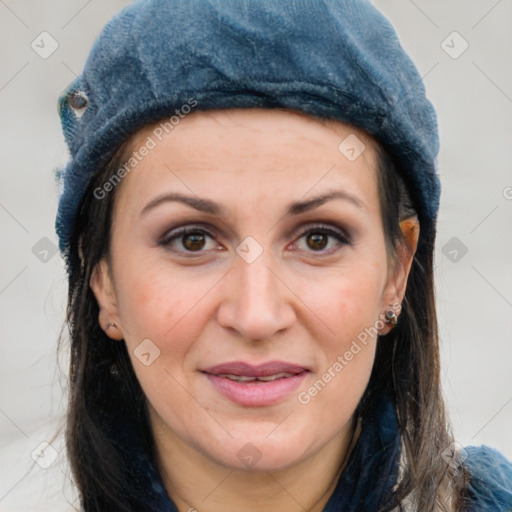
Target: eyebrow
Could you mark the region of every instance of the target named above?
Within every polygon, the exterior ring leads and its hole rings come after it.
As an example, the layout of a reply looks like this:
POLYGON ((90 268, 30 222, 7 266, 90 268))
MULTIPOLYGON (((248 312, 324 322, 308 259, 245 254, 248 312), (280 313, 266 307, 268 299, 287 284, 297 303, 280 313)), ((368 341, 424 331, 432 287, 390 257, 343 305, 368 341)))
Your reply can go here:
POLYGON ((199 211, 208 213, 219 216, 225 214, 225 208, 215 202, 208 199, 190 196, 178 193, 168 193, 157 196, 148 203, 145 206, 142 210, 140 215, 142 216, 150 210, 165 202, 180 202, 189 206, 199 211))
MULTIPOLYGON (((166 193, 156 197, 146 204, 142 210, 140 215, 142 216, 159 205, 166 202, 179 202, 189 206, 199 211, 212 214, 220 217, 226 213, 226 208, 209 199, 190 196, 179 193, 166 193)), ((346 201, 361 209, 365 209, 366 205, 356 196, 346 191, 339 190, 324 194, 305 201, 297 201, 289 204, 287 210, 287 215, 298 215, 319 207, 328 202, 337 199, 346 201)))
POLYGON ((338 190, 318 196, 306 201, 299 201, 291 203, 288 208, 287 214, 297 215, 318 207, 330 201, 337 199, 346 201, 361 209, 365 209, 366 205, 356 196, 346 191, 338 190))

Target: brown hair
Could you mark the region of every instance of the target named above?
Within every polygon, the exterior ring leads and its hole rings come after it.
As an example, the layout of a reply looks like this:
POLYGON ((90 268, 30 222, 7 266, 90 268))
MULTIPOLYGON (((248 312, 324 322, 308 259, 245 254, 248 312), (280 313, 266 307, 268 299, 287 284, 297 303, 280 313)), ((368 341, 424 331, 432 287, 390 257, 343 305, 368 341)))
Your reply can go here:
MULTIPOLYGON (((134 372, 124 343, 111 340, 98 324, 98 306, 89 284, 93 270, 103 257, 109 257, 113 205, 117 187, 103 199, 96 199, 92 191, 104 185, 125 162, 130 146, 130 138, 103 169, 99 170, 90 184, 77 214, 71 242, 67 322, 71 338, 70 383, 66 438, 71 467, 86 512, 109 510, 127 511, 145 509, 135 490, 128 483, 126 468, 108 434, 108 419, 122 413, 133 418, 148 454, 154 455, 145 398, 134 372)), ((433 226, 430 231, 420 231, 420 240, 412 265, 398 325, 378 343, 375 362, 368 386, 355 413, 362 418, 371 413, 372 399, 378 392, 385 390, 393 397, 402 441, 402 456, 399 483, 383 511, 401 508, 406 499, 413 501, 414 511, 459 510, 463 504, 466 474, 464 469, 444 461, 440 454, 453 443, 447 422, 440 386, 438 331, 434 294, 433 269, 435 230, 433 226)), ((392 257, 396 256, 398 248, 406 243, 399 226, 400 220, 416 214, 398 165, 386 150, 377 145, 379 192, 385 238, 392 257)))

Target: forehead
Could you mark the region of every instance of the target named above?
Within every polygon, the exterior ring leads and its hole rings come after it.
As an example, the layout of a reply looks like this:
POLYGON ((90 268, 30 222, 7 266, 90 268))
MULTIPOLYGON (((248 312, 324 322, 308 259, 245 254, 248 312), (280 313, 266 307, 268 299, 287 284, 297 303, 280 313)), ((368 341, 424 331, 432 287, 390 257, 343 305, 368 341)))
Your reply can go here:
POLYGON ((218 198, 229 193, 232 200, 250 197, 252 191, 256 194, 272 194, 274 198, 303 195, 313 188, 317 191, 338 185, 362 196, 371 203, 376 201, 376 161, 375 142, 369 135, 354 127, 338 121, 314 119, 300 113, 274 109, 228 109, 230 110, 196 111, 183 117, 177 125, 165 125, 164 122, 145 127, 132 138, 128 147, 128 155, 139 152, 145 146, 151 147, 137 165, 135 172, 128 173, 121 188, 128 189, 120 195, 129 194, 131 206, 148 198, 168 186, 176 186, 186 191, 218 198))
MULTIPOLYGON (((178 119, 174 116, 176 123, 171 124, 165 120, 142 129, 132 138, 130 148, 135 148, 144 142, 148 136, 155 140, 158 146, 163 142, 186 144, 193 146, 195 137, 215 138, 219 139, 229 133, 230 137, 237 134, 241 136, 251 131, 270 149, 274 146, 273 141, 282 143, 289 139, 316 146, 320 142, 319 150, 336 159, 340 156, 339 142, 351 135, 353 140, 357 139, 369 149, 362 156, 371 160, 376 143, 372 137, 358 128, 340 121, 330 119, 314 118, 302 112, 279 109, 254 109, 235 109, 195 111, 178 119)), ((252 145, 248 144, 245 150, 250 151, 252 145)))

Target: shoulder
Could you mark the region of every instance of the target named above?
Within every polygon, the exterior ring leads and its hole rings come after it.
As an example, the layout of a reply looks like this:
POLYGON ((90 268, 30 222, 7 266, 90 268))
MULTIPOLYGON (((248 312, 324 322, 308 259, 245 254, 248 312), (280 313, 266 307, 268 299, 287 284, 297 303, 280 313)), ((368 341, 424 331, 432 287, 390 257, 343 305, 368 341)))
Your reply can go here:
POLYGON ((467 512, 510 512, 512 508, 512 463, 499 452, 487 446, 471 446, 464 449, 464 465, 468 470, 470 478, 467 488, 470 500, 467 512))

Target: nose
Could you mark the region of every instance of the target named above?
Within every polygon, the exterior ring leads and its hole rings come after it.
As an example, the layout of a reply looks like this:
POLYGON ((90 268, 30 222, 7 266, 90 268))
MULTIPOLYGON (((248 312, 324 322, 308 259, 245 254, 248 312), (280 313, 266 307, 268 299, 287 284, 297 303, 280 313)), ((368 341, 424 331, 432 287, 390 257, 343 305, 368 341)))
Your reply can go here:
POLYGON ((218 310, 217 321, 223 327, 236 331, 244 338, 248 340, 267 340, 276 334, 291 327, 296 320, 293 302, 295 295, 279 274, 278 267, 264 251, 256 261, 249 263, 237 256, 233 268, 226 276, 223 283, 223 300, 218 310))

